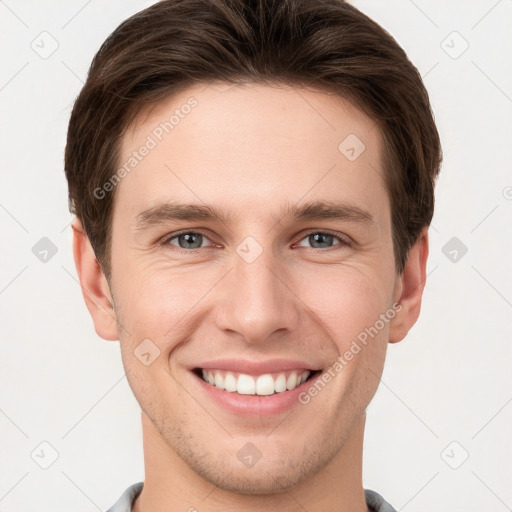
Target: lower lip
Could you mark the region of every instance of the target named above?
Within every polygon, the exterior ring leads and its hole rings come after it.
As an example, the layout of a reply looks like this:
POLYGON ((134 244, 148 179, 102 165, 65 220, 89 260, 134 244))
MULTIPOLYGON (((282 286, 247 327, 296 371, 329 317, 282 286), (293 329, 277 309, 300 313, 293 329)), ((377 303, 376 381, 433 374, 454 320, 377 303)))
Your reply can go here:
POLYGON ((295 405, 301 405, 298 398, 300 394, 312 385, 312 384, 320 374, 320 372, 307 380, 294 389, 282 392, 264 396, 256 395, 244 395, 219 389, 205 381, 193 372, 191 372, 193 378, 197 381, 200 386, 202 391, 212 400, 228 411, 238 415, 253 416, 258 417, 276 415, 285 412, 290 409, 295 405))

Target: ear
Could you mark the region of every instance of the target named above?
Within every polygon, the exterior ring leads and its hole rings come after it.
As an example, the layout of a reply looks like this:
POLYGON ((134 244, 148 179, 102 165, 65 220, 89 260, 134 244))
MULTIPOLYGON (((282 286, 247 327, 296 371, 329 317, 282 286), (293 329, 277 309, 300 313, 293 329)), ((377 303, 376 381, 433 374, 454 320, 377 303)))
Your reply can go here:
POLYGON ((429 249, 428 236, 428 228, 424 228, 421 233, 417 241, 410 249, 405 267, 401 275, 397 280, 395 291, 394 302, 400 304, 402 308, 396 315, 390 323, 389 342, 394 343, 398 342, 404 339, 408 332, 416 322, 420 313, 422 296, 426 280, 426 266, 429 249))
POLYGON ((72 224, 73 234, 73 249, 75 264, 86 305, 90 313, 94 323, 96 333, 103 339, 113 341, 118 340, 117 324, 111 296, 107 281, 86 234, 79 219, 75 219, 72 224))

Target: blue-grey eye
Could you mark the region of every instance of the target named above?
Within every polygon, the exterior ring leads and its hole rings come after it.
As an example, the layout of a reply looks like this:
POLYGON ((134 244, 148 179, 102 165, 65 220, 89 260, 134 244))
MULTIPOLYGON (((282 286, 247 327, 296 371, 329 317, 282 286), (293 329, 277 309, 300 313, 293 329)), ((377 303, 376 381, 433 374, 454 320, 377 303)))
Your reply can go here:
POLYGON ((177 245, 183 249, 196 249, 202 247, 203 238, 206 238, 200 233, 192 232, 189 232, 176 235, 168 239, 167 243, 173 245, 177 245), (173 239, 178 239, 178 244, 171 243, 173 239))
MULTIPOLYGON (((338 245, 345 242, 339 237, 328 233, 320 232, 315 232, 317 233, 312 233, 306 236, 303 240, 307 240, 310 244, 312 248, 316 248, 323 249, 331 247, 334 245, 338 245), (332 242, 336 239, 341 243, 336 244, 332 242)), ((302 242, 298 245, 302 246, 302 242)))

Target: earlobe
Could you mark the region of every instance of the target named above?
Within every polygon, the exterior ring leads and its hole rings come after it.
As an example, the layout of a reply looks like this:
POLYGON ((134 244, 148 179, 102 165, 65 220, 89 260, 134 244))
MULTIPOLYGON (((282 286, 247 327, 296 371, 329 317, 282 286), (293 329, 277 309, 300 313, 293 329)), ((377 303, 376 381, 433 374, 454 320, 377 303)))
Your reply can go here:
POLYGON ((118 334, 117 325, 113 303, 108 284, 100 265, 97 260, 89 240, 85 232, 79 219, 75 219, 72 224, 73 232, 73 250, 75 263, 85 302, 93 320, 96 332, 102 339, 114 341, 118 339, 118 334))
POLYGON ((410 249, 406 264, 397 284, 397 294, 395 297, 396 301, 402 307, 390 324, 389 343, 395 343, 404 339, 408 332, 416 322, 420 313, 422 296, 426 280, 426 266, 429 248, 428 241, 428 228, 424 228, 417 241, 410 249))

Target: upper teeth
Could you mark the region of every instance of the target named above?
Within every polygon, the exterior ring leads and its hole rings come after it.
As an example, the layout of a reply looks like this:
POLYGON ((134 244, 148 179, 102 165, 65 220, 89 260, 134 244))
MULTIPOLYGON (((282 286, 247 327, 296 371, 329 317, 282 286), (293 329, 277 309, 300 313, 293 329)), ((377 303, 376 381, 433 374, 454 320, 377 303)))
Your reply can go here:
POLYGON ((209 370, 203 369, 202 372, 203 379, 210 384, 220 389, 241 394, 255 395, 269 395, 294 389, 306 380, 310 374, 310 370, 300 371, 292 371, 287 377, 284 372, 276 374, 264 374, 256 377, 246 374, 241 374, 233 372, 225 372, 213 369, 209 370))

